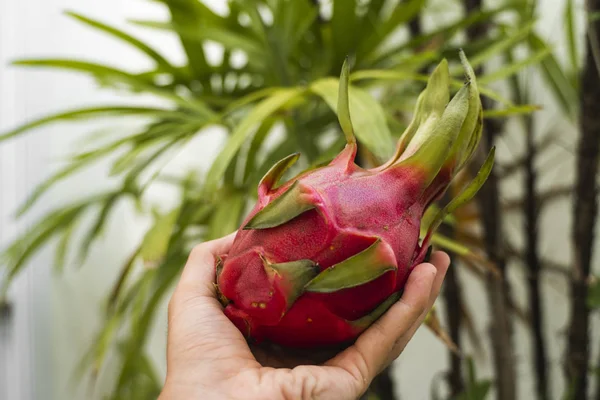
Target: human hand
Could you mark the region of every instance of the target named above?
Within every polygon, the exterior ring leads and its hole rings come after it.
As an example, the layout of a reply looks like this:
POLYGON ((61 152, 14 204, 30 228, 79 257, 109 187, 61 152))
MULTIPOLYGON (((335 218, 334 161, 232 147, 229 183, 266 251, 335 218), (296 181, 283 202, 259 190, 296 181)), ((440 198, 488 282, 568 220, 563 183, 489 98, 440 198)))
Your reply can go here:
POLYGON ((167 378, 159 400, 216 399, 266 399, 270 400, 301 399, 355 399, 365 392, 373 378, 399 356, 422 322, 437 297, 449 264, 449 257, 443 252, 433 252, 430 262, 418 265, 411 273, 401 299, 370 327, 358 337, 354 344, 319 365, 298 365, 297 359, 291 361, 292 368, 276 368, 275 366, 290 364, 290 360, 281 361, 281 357, 272 358, 263 348, 251 349, 243 335, 224 314, 213 284, 215 277, 215 254, 226 254, 234 238, 234 234, 223 238, 198 245, 192 252, 169 304, 169 324, 167 354, 167 378))

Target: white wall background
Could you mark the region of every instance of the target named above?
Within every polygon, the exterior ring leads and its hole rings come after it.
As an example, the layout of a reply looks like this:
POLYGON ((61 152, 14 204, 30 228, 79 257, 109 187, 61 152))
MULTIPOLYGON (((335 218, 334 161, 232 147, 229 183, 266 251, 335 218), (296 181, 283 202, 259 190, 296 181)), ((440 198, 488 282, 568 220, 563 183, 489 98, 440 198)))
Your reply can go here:
MULTIPOLYGON (((79 269, 71 265, 62 277, 51 273, 52 252, 47 250, 37 256, 15 283, 11 294, 14 310, 10 324, 0 325, 0 399, 88 399, 86 388, 75 384, 72 379, 80 356, 87 348, 99 323, 103 296, 115 277, 117 269, 142 232, 143 223, 134 219, 126 207, 119 207, 102 241, 94 247, 89 261, 79 269)), ((84 104, 99 104, 119 100, 117 95, 98 90, 91 80, 72 74, 11 68, 6 63, 20 57, 56 56, 95 60, 132 69, 144 67, 146 60, 125 46, 85 28, 62 15, 63 10, 72 9, 121 27, 127 17, 143 18, 162 14, 160 7, 144 0, 0 0, 0 132, 46 113, 84 104)), ((78 195, 88 193, 109 182, 106 177, 106 165, 100 165, 83 175, 78 175, 48 195, 30 217, 15 223, 10 215, 37 183, 61 165, 61 157, 71 152, 77 140, 98 125, 90 124, 77 126, 62 124, 43 128, 36 133, 0 147, 0 244, 5 244, 38 215, 78 195)), ((402 399, 430 399, 429 383, 435 377, 442 381, 441 373, 447 368, 446 349, 427 330, 421 329, 395 366, 402 399)), ((563 389, 561 363, 568 306, 565 285, 550 275, 545 278, 546 314, 548 318, 546 333, 551 350, 553 397, 558 398, 563 389)), ((570 207, 567 201, 548 209, 542 226, 543 250, 549 258, 569 263, 568 241, 570 207)), ((526 329, 517 324, 515 334, 520 398, 531 399, 534 389, 529 360, 529 340, 526 329)), ((572 171, 569 152, 557 146, 540 162, 540 166, 551 164, 556 166, 544 175, 546 186, 571 179, 572 171)), ((463 274, 475 319, 483 323, 476 328, 485 336, 489 318, 484 289, 467 274, 463 274)), ((540 7, 544 35, 559 42, 563 1, 543 0, 540 7)), ((558 116, 541 91, 539 101, 549 107, 538 116, 540 132, 551 128, 564 130, 565 147, 572 146, 573 131, 558 116)), ((160 371, 164 373, 165 310, 162 309, 150 343, 160 371)), ((173 39, 143 31, 142 35, 175 60, 181 57, 177 43, 173 39)), ((501 144, 500 159, 519 152, 522 137, 511 135, 501 144)), ((207 150, 219 144, 219 135, 210 135, 193 149, 208 157, 207 150)), ((507 230, 518 237, 521 228, 519 218, 506 217, 507 230)), ((523 281, 523 270, 515 264, 510 271, 514 282, 523 281)), ((525 288, 515 285, 515 293, 520 304, 525 304, 525 288)), ((507 182, 507 193, 519 194, 518 181, 507 182)), ((488 364, 482 360, 479 372, 483 377, 491 372, 488 364)), ((183 157, 178 162, 186 163, 190 158, 183 157)))

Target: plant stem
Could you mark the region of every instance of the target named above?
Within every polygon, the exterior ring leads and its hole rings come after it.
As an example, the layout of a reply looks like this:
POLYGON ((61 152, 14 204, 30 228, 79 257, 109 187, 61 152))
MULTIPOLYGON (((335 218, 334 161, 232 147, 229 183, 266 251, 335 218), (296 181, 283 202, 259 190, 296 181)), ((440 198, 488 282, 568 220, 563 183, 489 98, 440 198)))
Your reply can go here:
POLYGON ((600 400, 600 355, 599 353, 595 369, 596 383, 596 400, 600 400))
POLYGON ((533 117, 530 115, 525 118, 526 149, 527 153, 525 164, 525 192, 524 213, 525 217, 524 230, 526 238, 526 261, 529 271, 527 280, 528 284, 533 346, 533 367, 536 378, 537 399, 544 400, 550 399, 547 375, 547 356, 546 345, 543 333, 544 323, 542 306, 540 277, 541 265, 539 254, 539 212, 536 191, 537 176, 534 164, 537 152, 534 140, 534 130, 533 117))
MULTIPOLYGON (((460 331, 462 320, 462 300, 460 294, 462 290, 454 261, 454 254, 450 254, 451 258, 451 263, 448 269, 444 283, 443 294, 449 328, 450 337, 460 351, 461 348, 460 331)), ((461 358, 454 352, 450 350, 448 352, 450 359, 450 369, 447 376, 451 399, 457 396, 464 391, 464 382, 462 374, 461 358)), ((440 228, 440 232, 448 237, 454 237, 455 233, 452 227, 444 224, 440 228)))
MULTIPOLYGON (((569 330, 565 371, 568 382, 574 386, 574 399, 586 399, 588 384, 590 311, 587 304, 588 286, 587 280, 590 273, 593 250, 595 224, 598 212, 596 178, 599 164, 600 144, 600 115, 597 108, 600 103, 600 77, 595 65, 593 43, 599 41, 600 21, 598 19, 589 22, 586 40, 586 56, 582 74, 580 98, 580 133, 577 151, 572 234, 573 251, 574 257, 571 284, 571 316, 569 330)), ((600 11, 600 0, 588 0, 587 5, 588 16, 600 11)))
MULTIPOLYGON (((502 235, 502 228, 500 215, 501 209, 499 201, 499 187, 497 178, 492 170, 487 182, 481 190, 478 198, 482 211, 485 247, 489 258, 500 270, 502 279, 498 279, 491 273, 487 273, 486 282, 492 314, 490 329, 496 378, 497 400, 511 400, 516 398, 516 384, 515 363, 513 351, 512 324, 509 305, 510 289, 506 274, 506 255, 502 235)), ((497 128, 488 125, 484 140, 488 150, 495 141, 497 128)))
MULTIPOLYGON (((530 323, 532 338, 532 368, 535 375, 537 396, 539 400, 546 400, 551 398, 548 385, 547 348, 544 336, 544 321, 541 291, 541 283, 540 279, 544 264, 539 253, 539 217, 542 205, 537 190, 537 175, 535 167, 536 158, 542 146, 535 143, 534 119, 532 113, 521 117, 525 133, 526 153, 522 160, 522 164, 525 170, 524 198, 522 204, 524 219, 523 227, 525 239, 525 249, 524 260, 528 270, 527 278, 530 312, 530 323)), ((512 76, 511 81, 515 98, 518 104, 527 104, 529 100, 528 88, 522 85, 517 76, 512 76)), ((507 52, 507 58, 508 63, 514 63, 513 53, 507 52)), ((507 246, 507 252, 510 252, 510 246, 507 246)))
MULTIPOLYGON (((500 271, 502 280, 488 272, 486 278, 487 291, 492 315, 490 331, 493 352, 497 400, 514 400, 516 396, 516 386, 515 359, 513 352, 512 323, 510 311, 510 288, 506 273, 506 256, 502 225, 498 178, 496 173, 493 169, 491 174, 479 193, 478 199, 481 210, 485 247, 490 261, 494 263, 500 271)), ((496 138, 502 129, 496 120, 488 120, 484 128, 484 134, 482 140, 486 153, 494 146, 496 138)), ((487 36, 489 26, 487 22, 470 26, 467 30, 467 37, 472 40, 480 39, 487 36)), ((464 0, 465 9, 468 13, 480 11, 482 7, 482 0, 464 0)), ((484 109, 492 108, 491 102, 484 98, 484 109)))

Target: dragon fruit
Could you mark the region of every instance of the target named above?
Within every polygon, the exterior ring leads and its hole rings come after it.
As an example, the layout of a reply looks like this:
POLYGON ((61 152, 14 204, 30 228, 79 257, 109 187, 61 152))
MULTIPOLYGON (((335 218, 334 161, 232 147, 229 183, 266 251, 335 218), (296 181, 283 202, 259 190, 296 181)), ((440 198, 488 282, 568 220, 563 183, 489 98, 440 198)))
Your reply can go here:
POLYGON ((471 198, 487 178, 493 162, 493 150, 475 178, 460 194, 437 213, 425 235, 421 236, 421 220, 428 207, 444 193, 452 179, 471 157, 481 137, 483 114, 474 73, 462 51, 461 58, 466 78, 465 83, 450 101, 448 64, 445 59, 437 66, 417 101, 415 115, 400 139, 394 156, 387 163, 372 169, 363 169, 354 163, 357 150, 348 104, 348 66, 344 63, 339 87, 337 115, 348 144, 329 165, 307 171, 278 186, 278 181, 300 155, 293 154, 275 164, 259 183, 257 203, 238 231, 230 251, 218 257, 216 263, 216 287, 226 315, 248 339, 271 342, 288 347, 312 348, 350 343, 399 299, 411 270, 425 259, 432 234, 446 215, 471 198))

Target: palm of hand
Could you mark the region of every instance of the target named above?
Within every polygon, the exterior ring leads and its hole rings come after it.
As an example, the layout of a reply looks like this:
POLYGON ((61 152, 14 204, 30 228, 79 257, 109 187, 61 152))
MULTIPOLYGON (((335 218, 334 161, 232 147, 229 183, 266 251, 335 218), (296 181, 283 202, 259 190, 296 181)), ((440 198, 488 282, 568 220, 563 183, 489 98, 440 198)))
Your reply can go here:
POLYGON ((400 354, 421 323, 438 295, 449 261, 445 253, 434 253, 431 262, 417 266, 412 272, 401 300, 359 337, 353 345, 337 354, 329 352, 314 353, 308 357, 276 347, 254 346, 250 348, 244 337, 223 313, 214 288, 214 254, 225 253, 233 240, 231 236, 198 246, 192 253, 169 305, 169 334, 167 354, 167 379, 160 399, 275 399, 356 399, 367 389, 370 381, 400 354))

